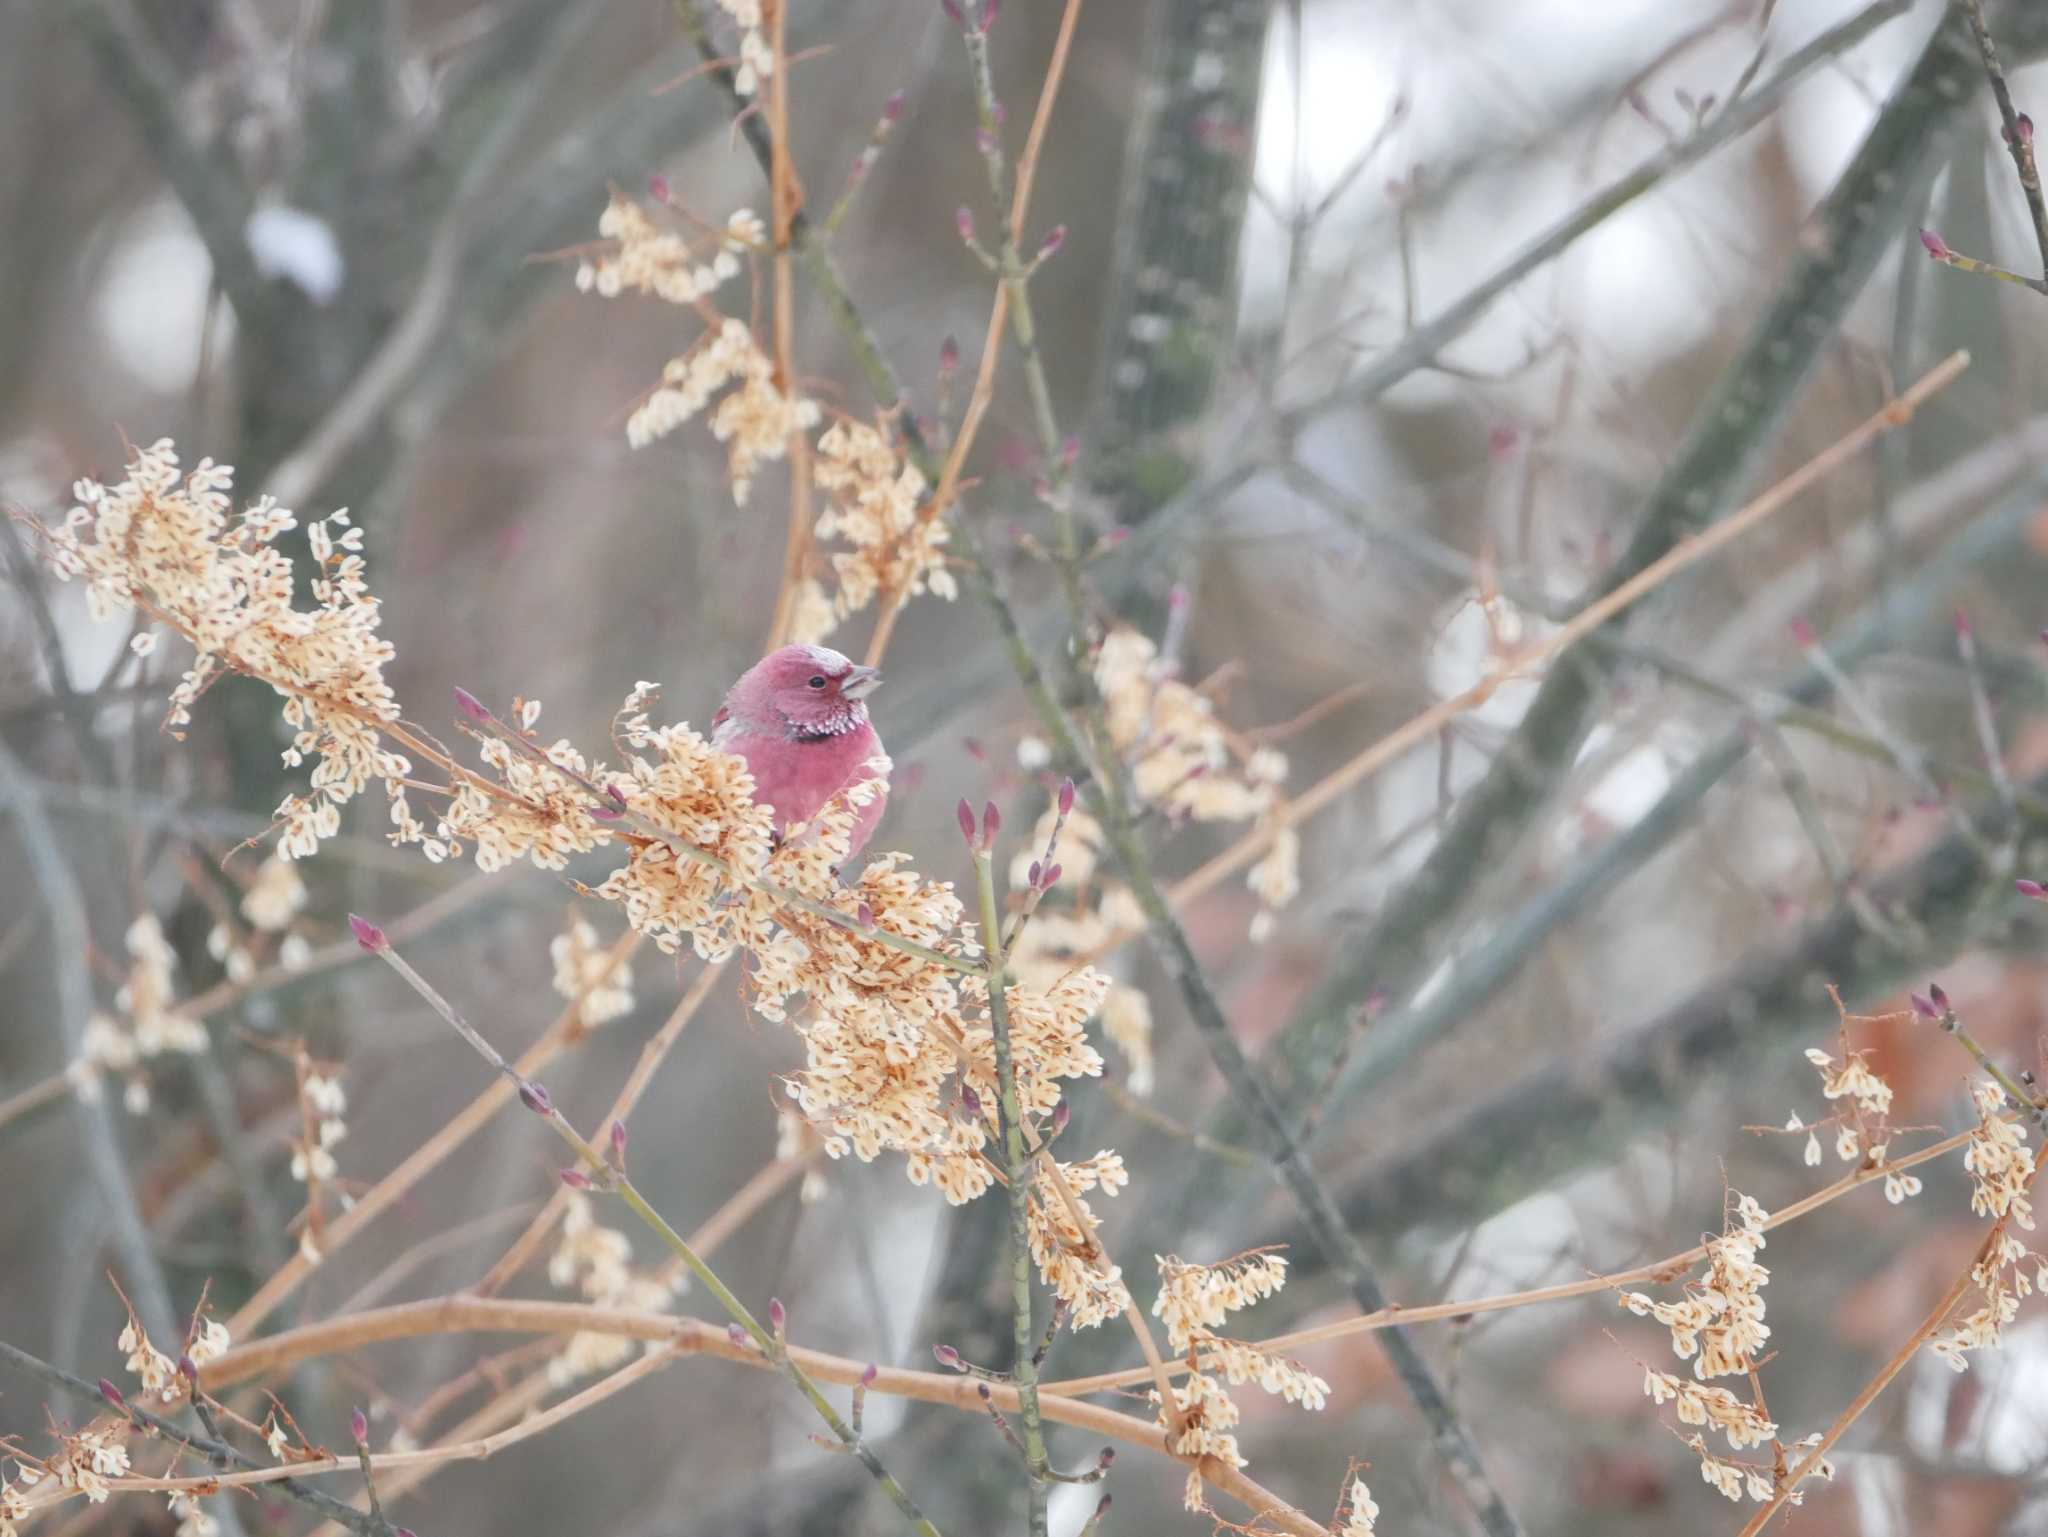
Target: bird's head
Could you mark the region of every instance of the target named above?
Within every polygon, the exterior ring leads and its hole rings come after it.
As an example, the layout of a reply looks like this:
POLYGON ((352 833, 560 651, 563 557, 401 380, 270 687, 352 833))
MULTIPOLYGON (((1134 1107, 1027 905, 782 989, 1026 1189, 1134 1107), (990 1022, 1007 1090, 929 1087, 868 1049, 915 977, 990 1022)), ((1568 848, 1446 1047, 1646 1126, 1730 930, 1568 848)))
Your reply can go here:
POLYGON ((738 679, 726 701, 733 714, 760 729, 779 726, 795 737, 834 736, 857 729, 868 720, 865 698, 883 682, 878 669, 856 663, 833 649, 812 645, 787 645, 771 653, 738 679))

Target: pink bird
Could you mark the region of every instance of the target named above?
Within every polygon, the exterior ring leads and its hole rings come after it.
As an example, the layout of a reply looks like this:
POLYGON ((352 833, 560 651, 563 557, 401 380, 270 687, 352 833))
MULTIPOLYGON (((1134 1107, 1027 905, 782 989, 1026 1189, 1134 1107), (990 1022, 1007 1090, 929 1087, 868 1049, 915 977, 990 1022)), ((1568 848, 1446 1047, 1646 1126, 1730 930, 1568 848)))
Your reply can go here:
MULTIPOLYGON (((772 652, 739 678, 712 719, 714 747, 745 759, 755 781, 755 801, 773 807, 778 832, 815 816, 837 794, 865 776, 864 765, 884 750, 869 718, 865 699, 883 682, 879 671, 822 646, 789 645, 772 652)), ((865 846, 884 810, 886 793, 859 809, 848 858, 865 846)))

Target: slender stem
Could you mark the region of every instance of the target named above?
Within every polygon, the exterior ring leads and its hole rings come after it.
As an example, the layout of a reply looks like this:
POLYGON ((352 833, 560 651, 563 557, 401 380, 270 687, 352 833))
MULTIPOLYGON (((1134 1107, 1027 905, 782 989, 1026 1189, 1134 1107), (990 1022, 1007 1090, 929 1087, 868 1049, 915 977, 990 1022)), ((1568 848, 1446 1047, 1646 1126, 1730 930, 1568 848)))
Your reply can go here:
POLYGON ((1010 1376, 1018 1391, 1027 1474, 1027 1513, 1031 1537, 1045 1537, 1047 1526, 1047 1493, 1045 1482, 1049 1469, 1037 1387, 1029 1235, 1032 1156, 1026 1146, 1021 1096, 1018 1091, 1007 1007, 1008 980, 993 872, 992 849, 976 849, 973 859, 987 961, 987 992, 997 1074, 999 1111, 1009 1198, 1014 1359, 1010 1376))
POLYGON ((2034 154, 2031 120, 2023 126, 1986 21, 1983 0, 1964 0, 1964 7, 2000 114, 2005 142, 2012 159, 2028 207, 2043 266, 2044 278, 2048 278, 2048 208, 2034 154))

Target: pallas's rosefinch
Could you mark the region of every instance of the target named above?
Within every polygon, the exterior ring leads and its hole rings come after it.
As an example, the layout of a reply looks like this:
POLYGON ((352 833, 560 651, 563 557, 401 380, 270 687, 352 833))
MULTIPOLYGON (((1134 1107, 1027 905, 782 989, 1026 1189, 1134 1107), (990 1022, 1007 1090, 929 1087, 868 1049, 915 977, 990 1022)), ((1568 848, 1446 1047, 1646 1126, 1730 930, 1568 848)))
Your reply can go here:
MULTIPOLYGON (((778 832, 815 816, 837 794, 871 775, 865 765, 884 750, 867 714, 866 697, 883 682, 878 671, 824 646, 788 645, 769 654, 737 679, 713 719, 713 745, 746 760, 755 783, 755 801, 773 808, 778 832)), ((865 846, 884 810, 885 794, 859 808, 848 857, 865 846)))

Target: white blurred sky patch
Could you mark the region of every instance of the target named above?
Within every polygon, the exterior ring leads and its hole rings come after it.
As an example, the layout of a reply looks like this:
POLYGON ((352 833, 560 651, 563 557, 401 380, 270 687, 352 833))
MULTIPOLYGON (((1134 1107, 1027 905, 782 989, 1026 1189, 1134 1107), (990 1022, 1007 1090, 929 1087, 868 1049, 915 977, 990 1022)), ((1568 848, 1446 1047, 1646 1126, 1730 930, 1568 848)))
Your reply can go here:
POLYGON ((210 258, 183 206, 167 196, 136 208, 113 233, 94 292, 93 311, 102 342, 118 365, 142 387, 160 395, 175 395, 192 387, 200 364, 212 270, 210 258))

